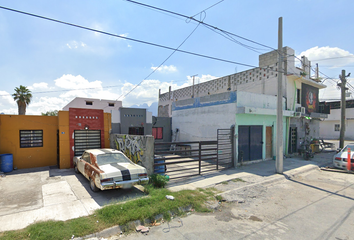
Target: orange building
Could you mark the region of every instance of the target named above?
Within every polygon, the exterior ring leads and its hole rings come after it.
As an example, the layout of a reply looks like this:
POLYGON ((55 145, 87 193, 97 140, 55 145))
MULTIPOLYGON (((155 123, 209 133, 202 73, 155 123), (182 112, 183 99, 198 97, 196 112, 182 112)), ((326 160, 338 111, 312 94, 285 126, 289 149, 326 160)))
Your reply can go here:
POLYGON ((18 169, 38 167, 51 166, 55 165, 61 168, 68 168, 72 167, 72 160, 73 154, 80 154, 80 150, 91 147, 92 140, 91 136, 95 137, 97 131, 100 136, 94 143, 96 148, 109 148, 110 144, 109 137, 111 126, 111 113, 105 113, 101 110, 77 109, 69 109, 69 111, 59 111, 58 116, 42 116, 20 115, 0 115, 0 154, 4 154, 9 153, 13 155, 13 166, 18 169), (93 123, 93 111, 100 119, 100 124, 93 123), (70 112, 74 112, 74 119, 69 118, 70 112))

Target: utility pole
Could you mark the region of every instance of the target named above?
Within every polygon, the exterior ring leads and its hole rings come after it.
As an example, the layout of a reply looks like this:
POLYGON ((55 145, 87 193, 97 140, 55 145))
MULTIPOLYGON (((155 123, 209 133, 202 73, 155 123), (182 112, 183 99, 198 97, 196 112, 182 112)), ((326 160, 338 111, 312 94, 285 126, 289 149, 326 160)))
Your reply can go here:
POLYGON ((283 172, 283 103, 282 105, 283 97, 282 85, 283 63, 283 46, 282 40, 283 42, 282 35, 282 17, 279 18, 278 27, 278 80, 277 103, 277 108, 276 131, 276 173, 278 173, 282 174, 283 172))
POLYGON ((346 100, 345 91, 347 90, 346 85, 346 77, 349 77, 350 76, 350 72, 347 76, 345 74, 345 70, 342 70, 342 74, 339 77, 341 81, 342 82, 337 85, 341 87, 341 115, 340 134, 340 138, 339 147, 342 149, 344 146, 345 128, 345 120, 346 104, 346 100))

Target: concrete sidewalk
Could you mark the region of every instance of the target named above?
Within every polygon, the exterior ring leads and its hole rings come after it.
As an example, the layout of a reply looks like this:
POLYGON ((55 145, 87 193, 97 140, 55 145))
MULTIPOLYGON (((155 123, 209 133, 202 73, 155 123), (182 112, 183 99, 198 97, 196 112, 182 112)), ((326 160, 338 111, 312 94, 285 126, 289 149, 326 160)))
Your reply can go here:
POLYGON ((314 158, 308 161, 304 160, 303 158, 298 156, 290 158, 284 158, 284 175, 280 174, 276 174, 275 167, 275 161, 273 160, 264 161, 256 163, 249 164, 235 168, 232 168, 227 170, 203 174, 199 176, 176 180, 172 180, 168 183, 167 188, 172 191, 178 191, 186 189, 193 190, 199 188, 211 187, 217 184, 237 178, 243 179, 247 179, 247 182, 252 183, 259 183, 263 182, 266 183, 283 179, 287 176, 291 175, 295 175, 318 168, 320 166, 324 166, 331 165, 333 156, 336 152, 323 152, 315 154, 314 158))

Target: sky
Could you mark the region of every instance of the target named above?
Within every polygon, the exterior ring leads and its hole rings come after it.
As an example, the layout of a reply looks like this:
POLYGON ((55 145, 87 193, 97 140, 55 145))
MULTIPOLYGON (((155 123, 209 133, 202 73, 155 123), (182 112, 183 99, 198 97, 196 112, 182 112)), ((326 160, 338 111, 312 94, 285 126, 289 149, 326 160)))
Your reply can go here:
MULTIPOLYGON (((170 85, 173 90, 191 85, 193 74, 197 83, 243 71, 258 65, 258 56, 278 47, 278 18, 283 16, 283 45, 293 48, 298 57, 305 55, 312 61, 312 65, 319 64, 320 74, 328 88, 320 91, 320 100, 340 100, 340 92, 335 85, 343 69, 354 74, 354 15, 350 12, 354 7, 353 0, 249 0, 245 1, 231 0, 137 0, 142 3, 194 18, 215 27, 214 30, 187 18, 157 10, 124 0, 108 0, 104 1, 82 0, 73 1, 17 0, 0 0, 0 7, 9 8, 105 32, 116 36, 104 34, 46 20, 0 8, 0 113, 18 114, 17 105, 12 96, 15 88, 23 85, 32 91, 33 98, 27 108, 27 115, 39 115, 43 112, 60 110, 75 97, 87 97, 122 101, 124 107, 146 104, 156 106, 159 89, 163 92, 167 92, 170 85), (232 41, 221 34, 215 28, 224 30, 241 37, 232 41), (224 60, 220 61, 171 50, 178 48, 182 50, 224 60), (169 47, 168 49, 126 39, 133 39, 169 47), (244 40, 245 38, 262 45, 257 44, 244 40), (250 65, 246 66, 234 63, 250 65)), ((348 82, 354 86, 354 79, 349 77, 348 82)))

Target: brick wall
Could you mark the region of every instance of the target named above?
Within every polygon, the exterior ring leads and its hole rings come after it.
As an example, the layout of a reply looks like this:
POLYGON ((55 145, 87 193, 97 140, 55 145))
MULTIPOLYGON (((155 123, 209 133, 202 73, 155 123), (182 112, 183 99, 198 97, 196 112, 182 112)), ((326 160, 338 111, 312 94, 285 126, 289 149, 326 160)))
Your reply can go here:
POLYGON ((86 125, 90 131, 91 130, 101 130, 101 148, 105 147, 104 130, 104 114, 103 110, 95 109, 86 109, 70 108, 69 111, 69 122, 70 144, 70 164, 72 168, 73 166, 74 148, 74 130, 84 130, 86 125))

